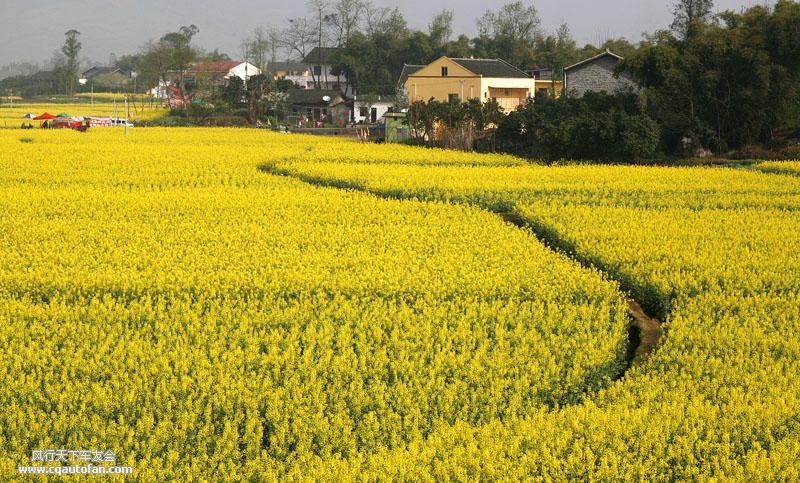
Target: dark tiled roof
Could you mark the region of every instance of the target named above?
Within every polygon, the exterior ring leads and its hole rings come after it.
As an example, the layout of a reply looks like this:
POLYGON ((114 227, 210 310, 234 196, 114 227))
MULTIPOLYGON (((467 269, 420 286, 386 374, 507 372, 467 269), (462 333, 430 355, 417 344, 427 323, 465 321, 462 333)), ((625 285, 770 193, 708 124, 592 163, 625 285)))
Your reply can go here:
POLYGON ((449 59, 460 65, 476 75, 480 75, 484 77, 519 78, 525 78, 529 77, 526 73, 506 62, 500 59, 475 59, 451 58, 449 59))
POLYGON ((115 67, 107 67, 95 66, 82 73, 82 77, 88 79, 92 79, 98 76, 103 75, 114 73, 121 70, 115 67))
POLYGON ((426 66, 424 65, 413 65, 405 64, 401 72, 398 85, 403 86, 406 82, 408 80, 408 76, 413 74, 426 66))
POLYGON ((327 64, 331 63, 331 59, 336 52, 340 50, 339 48, 331 47, 316 47, 309 52, 303 60, 304 63, 309 64, 327 64))
POLYGON ((592 57, 579 62, 570 66, 564 68, 563 70, 566 71, 582 65, 588 63, 605 56, 609 56, 621 61, 622 57, 618 55, 613 53, 609 50, 605 51, 592 57))

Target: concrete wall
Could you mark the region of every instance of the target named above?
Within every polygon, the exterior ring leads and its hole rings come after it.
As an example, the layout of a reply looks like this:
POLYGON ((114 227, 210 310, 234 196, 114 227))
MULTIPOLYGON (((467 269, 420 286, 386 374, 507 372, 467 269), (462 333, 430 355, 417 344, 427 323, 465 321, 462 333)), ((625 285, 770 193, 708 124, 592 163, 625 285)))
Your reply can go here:
POLYGON ((618 59, 610 55, 606 55, 585 63, 566 70, 565 75, 565 89, 571 94, 575 94, 579 97, 583 96, 585 92, 592 91, 605 91, 610 94, 612 94, 620 90, 626 90, 631 87, 635 90, 639 90, 636 84, 628 77, 623 74, 619 78, 615 78, 613 75, 618 59))

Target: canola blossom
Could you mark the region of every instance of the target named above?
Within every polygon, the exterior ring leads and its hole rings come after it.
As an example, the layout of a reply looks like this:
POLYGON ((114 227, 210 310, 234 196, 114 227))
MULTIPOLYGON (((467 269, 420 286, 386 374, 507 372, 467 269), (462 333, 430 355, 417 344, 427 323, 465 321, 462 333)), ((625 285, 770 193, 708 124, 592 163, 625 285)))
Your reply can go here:
POLYGON ((797 176, 800 176, 800 161, 767 161, 756 164, 755 168, 764 172, 782 174, 789 174, 797 176))
POLYGON ((97 98, 98 94, 95 94, 96 98, 93 103, 83 102, 65 103, 15 102, 13 108, 0 108, 0 127, 11 128, 19 128, 22 122, 29 123, 38 129, 42 121, 23 118, 25 114, 39 115, 45 112, 55 115, 66 113, 72 116, 90 116, 127 118, 131 120, 137 120, 147 121, 163 115, 166 111, 148 100, 137 96, 135 102, 129 97, 127 116, 125 110, 125 95, 107 94, 102 100, 97 98))
MULTIPOLYGON (((621 384, 629 326, 624 297, 616 283, 543 246, 531 233, 509 225, 478 207, 433 201, 387 200, 366 193, 314 186, 292 178, 265 173, 259 166, 291 158, 298 152, 320 156, 358 144, 338 140, 328 149, 315 138, 241 129, 144 129, 123 136, 115 129, 0 131, 0 307, 0 365, 5 368, 0 385, 0 479, 11 480, 36 448, 113 448, 117 463, 134 467, 133 481, 350 481, 379 478, 418 479, 509 478, 533 474, 534 469, 518 465, 530 453, 523 438, 556 432, 566 409, 583 411, 596 395, 621 384), (527 431, 538 421, 544 424, 535 434, 527 431)), ((520 164, 514 160, 475 157, 474 165, 520 164)), ((427 150, 409 150, 406 160, 422 159, 427 150)))
MULTIPOLYGON (((581 405, 568 407, 505 433, 514 448, 523 447, 520 466, 511 479, 646 481, 791 481, 800 477, 800 466, 792 454, 800 450, 800 423, 796 408, 800 406, 800 344, 792 334, 800 330, 800 195, 800 181, 791 171, 795 163, 763 163, 754 171, 708 168, 669 168, 580 165, 552 166, 488 164, 452 161, 446 166, 438 160, 402 165, 376 156, 370 161, 330 161, 299 152, 293 158, 262 168, 317 184, 364 191, 384 197, 465 204, 514 215, 555 247, 608 274, 654 313, 666 320, 664 335, 654 354, 628 372, 622 382, 609 387, 581 405), (526 436, 525 431, 548 435, 542 438, 526 436), (557 421, 560 429, 547 433, 557 421)), ((449 443, 455 448, 471 444, 457 439, 449 443)), ((393 157, 405 157, 401 147, 393 157)), ((480 442, 488 435, 478 430, 480 442)))
POLYGON ((508 156, 479 155, 238 129, 145 129, 122 136, 119 130, 0 132, 0 365, 7 368, 0 384, 0 479, 12 480, 35 448, 112 447, 119 463, 135 467, 133 481, 800 481, 800 343, 793 336, 800 328, 800 214, 800 181, 787 162, 775 173, 766 162, 752 170, 602 166, 536 166, 508 156), (654 353, 625 371, 628 321, 624 291, 664 319, 664 334, 654 353), (518 229, 491 212, 511 215, 529 228, 518 229))

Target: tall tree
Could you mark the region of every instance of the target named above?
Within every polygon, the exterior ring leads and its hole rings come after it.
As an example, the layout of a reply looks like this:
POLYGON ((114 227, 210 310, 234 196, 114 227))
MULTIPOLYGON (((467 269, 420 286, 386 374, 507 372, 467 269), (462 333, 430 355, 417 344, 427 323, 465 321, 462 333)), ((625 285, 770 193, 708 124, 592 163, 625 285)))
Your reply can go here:
POLYGON ((283 46, 287 48, 290 52, 298 55, 304 59, 315 45, 316 31, 314 23, 305 17, 294 18, 289 20, 289 25, 283 33, 283 46))
POLYGON ((184 108, 188 113, 188 106, 185 106, 186 96, 185 74, 198 55, 197 50, 192 47, 191 40, 200 30, 194 25, 180 27, 178 31, 165 34, 158 42, 147 42, 143 56, 142 63, 145 76, 151 80, 155 78, 160 86, 166 86, 168 82, 168 75, 172 76, 174 81, 178 86, 184 99, 184 108))
POLYGON ((673 21, 670 27, 680 38, 684 38, 688 35, 690 25, 693 21, 697 20, 705 22, 709 20, 713 9, 713 0, 678 0, 673 6, 673 12, 674 16, 673 21))
POLYGON ((340 0, 332 6, 332 11, 328 16, 328 20, 332 28, 332 38, 333 42, 336 47, 344 47, 348 38, 358 29, 361 15, 364 8, 364 3, 360 0, 340 0))
POLYGON ((181 93, 184 98, 184 109, 188 114, 188 107, 186 104, 186 90, 185 75, 192 63, 196 60, 197 52, 191 45, 191 40, 200 30, 194 25, 187 26, 183 26, 176 32, 169 33, 162 37, 161 42, 168 48, 168 56, 170 67, 176 77, 181 93))
POLYGON ((483 16, 477 19, 479 37, 473 41, 477 54, 483 57, 499 57, 520 68, 532 67, 534 63, 534 49, 537 38, 541 38, 540 27, 541 21, 534 6, 525 7, 521 1, 505 4, 497 11, 488 10, 483 16))
POLYGON ((77 38, 81 35, 77 30, 71 29, 65 33, 66 39, 61 51, 65 57, 65 68, 64 70, 66 94, 72 96, 75 91, 75 84, 77 80, 79 65, 78 56, 83 44, 77 38))
POLYGON ((536 62, 538 67, 553 69, 553 76, 554 80, 562 78, 563 68, 573 64, 580 60, 580 54, 569 28, 567 24, 562 24, 554 35, 550 35, 543 39, 537 42, 536 55, 536 62))
POLYGON ((452 23, 455 11, 444 9, 436 14, 428 26, 428 34, 431 47, 435 49, 439 48, 449 41, 453 33, 452 23))
POLYGON ((165 45, 160 42, 149 41, 143 49, 140 67, 141 71, 140 80, 158 86, 159 98, 166 97, 166 87, 168 83, 168 73, 170 69, 169 54, 165 45))
POLYGON ((328 35, 328 26, 329 28, 331 18, 329 13, 330 5, 326 0, 307 0, 307 5, 313 16, 312 18, 315 30, 315 34, 314 47, 320 48, 327 47, 328 35))
POLYGON ((269 33, 264 27, 259 26, 255 28, 253 37, 249 41, 249 51, 252 62, 264 72, 267 70, 267 65, 270 60, 270 54, 272 46, 269 33))

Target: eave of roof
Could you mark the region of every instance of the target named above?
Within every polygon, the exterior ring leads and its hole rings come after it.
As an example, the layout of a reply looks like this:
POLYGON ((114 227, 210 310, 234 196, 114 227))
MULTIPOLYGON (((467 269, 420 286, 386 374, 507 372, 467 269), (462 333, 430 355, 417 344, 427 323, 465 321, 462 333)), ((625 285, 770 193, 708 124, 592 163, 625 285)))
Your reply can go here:
POLYGON ((571 69, 593 61, 605 56, 612 56, 618 60, 622 60, 623 58, 607 49, 606 51, 572 65, 564 68, 563 70, 566 71, 571 69))
POLYGON ((525 78, 529 77, 526 73, 516 67, 501 59, 477 59, 455 58, 448 58, 452 61, 473 73, 485 77, 525 78))

